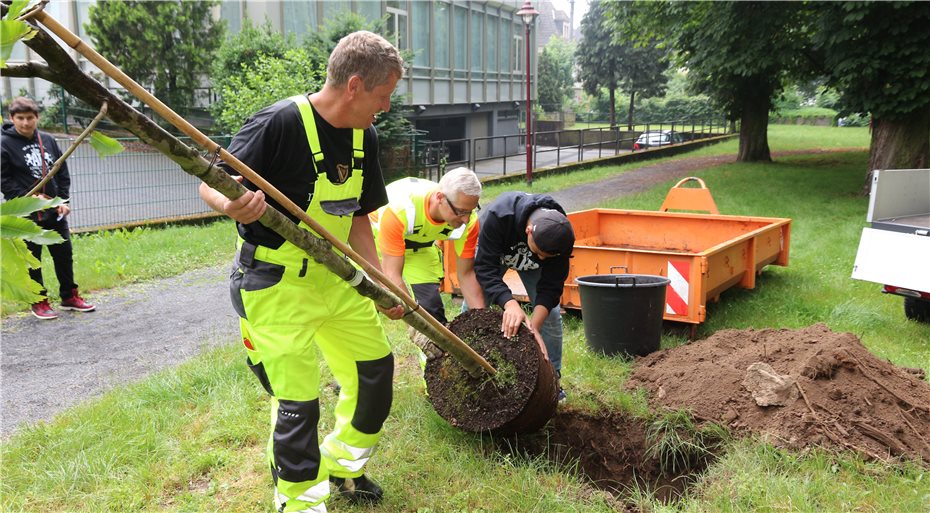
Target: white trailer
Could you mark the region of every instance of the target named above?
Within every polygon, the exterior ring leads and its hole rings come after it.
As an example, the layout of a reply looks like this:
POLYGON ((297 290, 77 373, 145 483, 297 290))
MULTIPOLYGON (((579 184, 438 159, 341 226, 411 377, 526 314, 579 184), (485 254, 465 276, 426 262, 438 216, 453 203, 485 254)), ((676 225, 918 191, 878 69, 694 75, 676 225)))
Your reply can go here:
POLYGON ((908 318, 930 323, 930 169, 910 169, 906 170, 874 170, 867 219, 871 226, 863 229, 852 274, 852 278, 882 284, 884 292, 903 296, 905 314, 908 318))

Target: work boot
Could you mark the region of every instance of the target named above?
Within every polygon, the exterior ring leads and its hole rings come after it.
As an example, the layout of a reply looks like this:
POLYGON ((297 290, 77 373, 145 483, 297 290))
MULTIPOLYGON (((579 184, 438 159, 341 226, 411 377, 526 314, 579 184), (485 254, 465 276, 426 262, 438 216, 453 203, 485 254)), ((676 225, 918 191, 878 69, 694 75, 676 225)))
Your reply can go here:
POLYGON ((383 495, 383 490, 377 483, 369 479, 364 475, 353 478, 345 478, 329 477, 331 482, 337 485, 339 494, 353 503, 358 504, 375 504, 381 502, 383 495))
POLYGON ((34 303, 31 307, 32 314, 39 319, 44 320, 49 320, 58 318, 58 313, 51 308, 51 307, 47 298, 37 303, 34 303))
POLYGON ((72 295, 70 298, 61 300, 61 309, 83 312, 89 312, 95 310, 95 306, 86 302, 78 293, 78 289, 74 288, 72 291, 72 295))

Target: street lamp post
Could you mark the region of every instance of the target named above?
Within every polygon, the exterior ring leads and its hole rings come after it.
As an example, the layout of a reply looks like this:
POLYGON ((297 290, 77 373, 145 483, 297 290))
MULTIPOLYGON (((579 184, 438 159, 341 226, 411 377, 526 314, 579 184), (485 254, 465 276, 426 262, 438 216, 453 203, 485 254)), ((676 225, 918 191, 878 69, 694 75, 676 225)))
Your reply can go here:
POLYGON ((522 17, 525 26, 525 30, 526 66, 526 174, 527 184, 531 186, 532 182, 533 156, 532 153, 532 135, 531 92, 530 30, 535 20, 539 13, 533 6, 530 0, 525 0, 524 4, 516 14, 522 17))

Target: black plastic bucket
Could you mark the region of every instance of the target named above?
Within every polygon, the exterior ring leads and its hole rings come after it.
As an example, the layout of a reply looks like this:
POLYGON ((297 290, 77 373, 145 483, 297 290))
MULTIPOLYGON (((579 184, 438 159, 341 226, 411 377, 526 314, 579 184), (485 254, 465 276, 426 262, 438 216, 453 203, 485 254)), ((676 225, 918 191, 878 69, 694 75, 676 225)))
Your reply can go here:
POLYGON ((585 333, 589 349, 608 355, 623 353, 633 356, 643 356, 659 349, 662 331, 662 323, 665 306, 666 288, 671 280, 661 276, 626 274, 580 276, 575 280, 579 287, 585 333))

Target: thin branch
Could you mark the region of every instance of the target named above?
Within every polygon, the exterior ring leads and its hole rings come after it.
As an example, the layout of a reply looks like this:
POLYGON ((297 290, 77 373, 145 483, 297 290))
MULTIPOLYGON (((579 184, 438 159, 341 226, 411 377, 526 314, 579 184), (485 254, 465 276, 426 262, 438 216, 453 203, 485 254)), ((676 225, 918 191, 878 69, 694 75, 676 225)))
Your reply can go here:
POLYGON ((104 102, 102 105, 98 114, 62 155, 54 164, 50 172, 31 190, 24 196, 28 197, 34 195, 39 190, 55 176, 65 161, 81 143, 94 129, 101 119, 106 115, 107 109, 107 102, 104 102))
POLYGON ((909 420, 906 413, 898 406, 898 412, 901 417, 904 421, 911 429, 918 438, 924 445, 926 447, 930 450, 930 444, 927 440, 915 427, 909 420))
POLYGON ((930 406, 927 406, 913 403, 910 399, 901 396, 886 385, 874 377, 866 370, 863 362, 854 354, 850 351, 846 349, 846 353, 856 360, 857 366, 861 373, 901 402, 915 408, 921 409, 930 414, 930 406))
POLYGON ((11 64, 7 67, 3 69, 3 75, 7 77, 26 78, 38 77, 50 81, 55 76, 53 71, 45 63, 33 61, 17 64, 11 64))
POLYGON ((799 382, 795 380, 795 384, 809 410, 825 435, 831 440, 836 443, 854 451, 864 454, 878 461, 886 461, 885 457, 863 448, 858 447, 844 440, 839 436, 832 432, 813 407, 806 394, 799 382))

